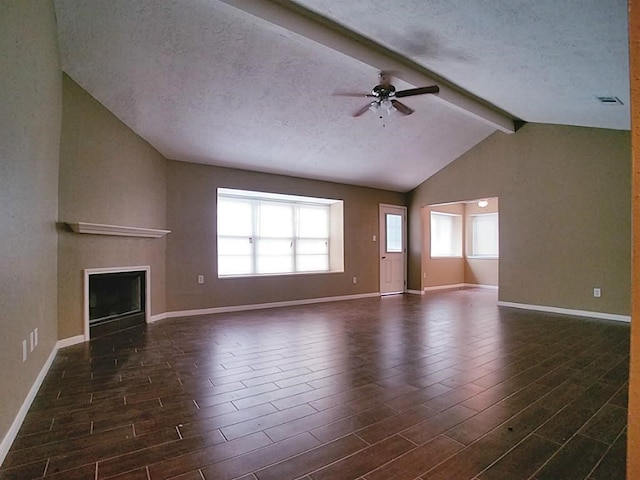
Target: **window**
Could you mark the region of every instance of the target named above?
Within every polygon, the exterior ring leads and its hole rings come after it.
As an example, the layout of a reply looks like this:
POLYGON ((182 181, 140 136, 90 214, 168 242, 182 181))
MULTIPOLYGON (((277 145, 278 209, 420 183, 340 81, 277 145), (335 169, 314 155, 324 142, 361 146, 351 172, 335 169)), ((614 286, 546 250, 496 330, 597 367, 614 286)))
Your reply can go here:
POLYGON ((342 244, 342 201, 219 188, 217 203, 218 275, 222 277, 227 276, 343 271, 342 244))
POLYGON ((430 219, 431 257, 462 257, 462 219, 461 215, 438 212, 431 212, 430 219))
POLYGON ((483 214, 471 215, 470 255, 476 257, 486 257, 497 258, 499 255, 499 222, 498 213, 489 213, 483 214))
POLYGON ((386 246, 385 251, 388 253, 398 253, 403 251, 403 227, 402 223, 403 215, 387 213, 385 216, 386 222, 386 246))

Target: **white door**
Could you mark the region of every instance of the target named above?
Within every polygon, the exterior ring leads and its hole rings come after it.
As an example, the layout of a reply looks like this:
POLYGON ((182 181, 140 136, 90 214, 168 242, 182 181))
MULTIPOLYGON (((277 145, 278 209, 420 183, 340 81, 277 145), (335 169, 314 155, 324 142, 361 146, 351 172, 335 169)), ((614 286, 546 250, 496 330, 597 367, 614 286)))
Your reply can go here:
POLYGON ((406 285, 406 207, 380 204, 380 231, 379 235, 380 257, 380 292, 382 295, 395 293, 401 293, 405 291, 406 285))

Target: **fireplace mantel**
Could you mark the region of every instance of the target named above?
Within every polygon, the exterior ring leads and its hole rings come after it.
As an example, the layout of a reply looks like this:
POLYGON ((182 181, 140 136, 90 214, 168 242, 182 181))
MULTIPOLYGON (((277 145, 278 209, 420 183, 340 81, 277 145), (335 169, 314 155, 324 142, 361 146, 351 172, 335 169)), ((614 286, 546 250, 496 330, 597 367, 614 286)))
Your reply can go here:
POLYGON ((77 222, 75 223, 67 223, 75 233, 86 234, 111 235, 120 236, 151 238, 160 238, 171 232, 168 230, 134 227, 82 222, 77 222))

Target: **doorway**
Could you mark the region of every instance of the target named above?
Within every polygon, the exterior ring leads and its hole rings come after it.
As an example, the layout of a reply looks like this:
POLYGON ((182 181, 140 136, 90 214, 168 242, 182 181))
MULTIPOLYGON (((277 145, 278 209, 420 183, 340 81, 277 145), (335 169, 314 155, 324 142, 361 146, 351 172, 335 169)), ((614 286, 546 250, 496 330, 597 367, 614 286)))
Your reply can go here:
POLYGON ((406 207, 380 204, 379 210, 380 214, 379 224, 380 228, 379 236, 380 256, 380 295, 403 293, 406 288, 406 260, 407 254, 406 229, 406 207))
POLYGON ((495 197, 426 206, 422 212, 423 230, 422 285, 423 290, 436 290, 444 288, 483 287, 497 289, 499 284, 499 199, 495 197))

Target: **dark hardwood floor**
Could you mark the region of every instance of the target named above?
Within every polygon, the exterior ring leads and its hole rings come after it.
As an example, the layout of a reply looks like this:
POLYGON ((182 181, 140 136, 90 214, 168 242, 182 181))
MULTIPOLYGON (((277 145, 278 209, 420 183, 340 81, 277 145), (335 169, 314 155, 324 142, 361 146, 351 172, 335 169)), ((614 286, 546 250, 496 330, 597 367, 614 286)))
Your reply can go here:
POLYGON ((0 479, 77 479, 284 480, 549 479, 623 480, 626 437, 629 324, 536 313, 497 307, 495 290, 471 289, 415 296, 405 295, 248 312, 166 320, 60 350, 1 469, 0 479))

